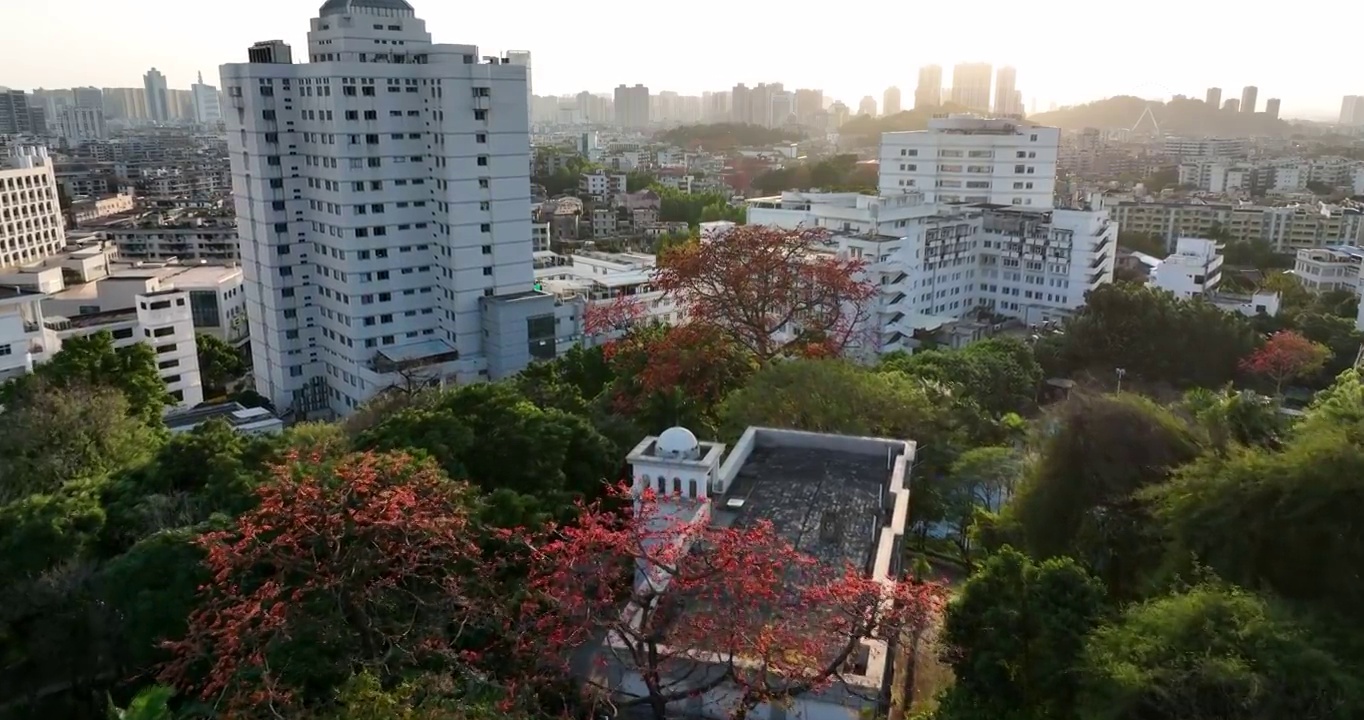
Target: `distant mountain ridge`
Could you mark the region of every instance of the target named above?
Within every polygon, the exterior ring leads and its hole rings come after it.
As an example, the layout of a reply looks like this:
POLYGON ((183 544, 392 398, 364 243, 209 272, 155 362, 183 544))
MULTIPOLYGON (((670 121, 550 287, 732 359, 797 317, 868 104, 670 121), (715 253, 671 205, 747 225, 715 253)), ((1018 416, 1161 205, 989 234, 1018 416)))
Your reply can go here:
MULTIPOLYGON (((1118 96, 1107 99, 1029 116, 1030 121, 1069 130, 1080 130, 1086 128, 1111 129, 1131 129, 1139 121, 1148 105, 1162 134, 1208 136, 1275 136, 1288 134, 1291 126, 1283 120, 1271 118, 1263 113, 1243 113, 1211 108, 1201 100, 1193 99, 1172 100, 1168 102, 1150 101, 1132 96, 1118 96)), ((1142 130, 1149 126, 1149 119, 1142 119, 1142 130)))

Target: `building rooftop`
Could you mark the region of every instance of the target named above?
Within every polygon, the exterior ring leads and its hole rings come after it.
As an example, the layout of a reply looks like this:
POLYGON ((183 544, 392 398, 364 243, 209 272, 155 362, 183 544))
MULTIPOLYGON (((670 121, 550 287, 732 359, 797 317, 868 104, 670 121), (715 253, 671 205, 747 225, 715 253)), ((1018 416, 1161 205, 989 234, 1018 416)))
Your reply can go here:
POLYGON ((321 7, 318 12, 319 17, 346 13, 351 12, 353 8, 362 8, 406 11, 413 12, 414 8, 404 0, 328 0, 321 7))
POLYGON ((267 432, 282 429, 282 423, 275 415, 265 408, 247 408, 236 401, 217 405, 197 407, 189 410, 169 413, 163 418, 167 428, 172 432, 185 432, 213 419, 222 419, 235 430, 246 433, 267 432))
POLYGON ((847 563, 868 571, 885 518, 884 504, 893 468, 888 468, 886 457, 806 447, 765 447, 758 445, 744 462, 724 496, 714 503, 713 523, 744 527, 763 520, 771 522, 779 534, 799 550, 832 567, 847 563))

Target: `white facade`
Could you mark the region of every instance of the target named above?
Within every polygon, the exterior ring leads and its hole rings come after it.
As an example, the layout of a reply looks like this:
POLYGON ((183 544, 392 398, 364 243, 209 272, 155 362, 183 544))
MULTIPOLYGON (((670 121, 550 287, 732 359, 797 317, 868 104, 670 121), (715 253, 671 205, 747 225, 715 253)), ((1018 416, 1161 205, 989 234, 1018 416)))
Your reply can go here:
POLYGON ((1299 280, 1304 288, 1315 293, 1343 290, 1360 293, 1361 271, 1364 271, 1364 249, 1352 246, 1333 246, 1331 247, 1299 250, 1296 254, 1293 273, 1299 280))
POLYGON ((194 107, 194 119, 197 124, 212 125, 222 122, 222 112, 220 94, 216 87, 204 83, 201 72, 196 83, 191 86, 191 91, 194 107))
MULTIPOLYGON (((830 230, 838 253, 866 261, 870 279, 879 287, 872 314, 878 352, 913 349, 916 334, 945 328, 955 333, 965 332, 972 314, 979 310, 1031 324, 1059 321, 1083 305, 1085 293, 1113 279, 1117 229, 1097 196, 1083 209, 1035 209, 986 205, 952 205, 928 203, 919 193, 874 197, 851 193, 784 193, 779 197, 749 200, 748 223, 791 228, 818 227, 830 230)), ((962 341, 978 339, 969 334, 962 341)))
POLYGON ((65 244, 64 227, 53 166, 44 147, 15 147, 0 166, 0 269, 30 263, 58 253, 65 244))
POLYGON ((1170 292, 1180 299, 1209 296, 1216 291, 1221 281, 1221 271, 1224 258, 1219 252, 1220 248, 1215 241, 1198 238, 1178 238, 1174 253, 1163 260, 1152 270, 1149 284, 1153 287, 1170 292))
POLYGON ((928 131, 884 132, 880 149, 880 194, 884 196, 909 192, 922 192, 927 202, 971 202, 1026 206, 1039 209, 1052 207, 1060 139, 1060 129, 1030 125, 1022 121, 954 115, 930 120, 928 131))
MULTIPOLYGON (((535 272, 537 281, 545 290, 567 301, 578 303, 582 309, 577 315, 581 318, 591 306, 606 307, 616 303, 634 304, 635 320, 643 322, 657 321, 666 324, 678 324, 685 316, 681 304, 654 286, 653 279, 657 264, 656 256, 643 253, 611 253, 586 251, 567 256, 540 252, 535 272)), ((597 344, 624 334, 624 329, 581 339, 586 343, 597 344)))
POLYGON ((73 106, 69 106, 62 109, 59 119, 59 129, 60 135, 66 142, 68 146, 78 146, 89 141, 107 139, 108 135, 103 110, 99 108, 73 106))
POLYGON ((1166 136, 1163 140, 1164 153, 1169 156, 1184 157, 1247 158, 1251 144, 1249 138, 1197 138, 1174 136, 1166 136))
POLYGON ((0 382, 34 371, 35 365, 49 360, 59 352, 64 340, 91 335, 104 331, 111 332, 116 349, 144 341, 156 352, 159 374, 178 408, 190 408, 204 401, 194 330, 187 291, 165 290, 133 295, 133 306, 119 310, 69 318, 58 315, 45 315, 42 305, 46 295, 37 289, 0 288, 0 382))
POLYGON ((346 414, 417 366, 440 382, 500 377, 555 349, 556 308, 553 297, 533 292, 527 68, 500 56, 482 56, 474 45, 436 44, 405 0, 327 0, 311 23, 307 64, 293 64, 284 48, 252 49, 250 63, 224 65, 221 72, 229 107, 225 108, 257 387, 283 412, 346 414))

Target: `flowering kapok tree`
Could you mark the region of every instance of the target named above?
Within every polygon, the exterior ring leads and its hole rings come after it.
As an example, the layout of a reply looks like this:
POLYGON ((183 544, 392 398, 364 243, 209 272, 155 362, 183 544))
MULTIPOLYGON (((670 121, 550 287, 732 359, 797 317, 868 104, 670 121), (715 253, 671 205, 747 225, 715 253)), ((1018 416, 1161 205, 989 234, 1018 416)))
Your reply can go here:
POLYGON ((213 581, 200 588, 200 606, 189 616, 186 637, 167 645, 174 657, 163 670, 162 679, 222 707, 232 717, 290 717, 318 693, 359 670, 390 678, 404 669, 439 660, 445 668, 467 667, 466 657, 453 647, 465 623, 474 620, 470 597, 478 551, 471 522, 468 486, 448 479, 435 465, 400 453, 348 455, 333 463, 295 457, 273 468, 272 477, 258 489, 258 506, 238 517, 232 529, 205 534, 200 540, 213 581))
POLYGON ((791 230, 759 225, 744 225, 732 228, 719 240, 690 244, 667 254, 656 276, 656 285, 685 306, 692 321, 717 327, 762 362, 782 355, 837 355, 859 339, 868 318, 876 287, 864 274, 866 262, 837 256, 826 245, 829 233, 822 229, 791 230))
POLYGON ((644 490, 631 509, 613 509, 628 504, 629 487, 615 489, 615 502, 585 506, 573 525, 557 526, 523 539, 531 551, 530 596, 516 630, 524 640, 520 648, 553 670, 570 670, 617 709, 643 708, 661 720, 669 706, 723 687, 731 714, 741 716, 762 703, 779 702, 826 687, 841 678, 867 639, 919 636, 938 613, 943 595, 937 584, 869 579, 855 567, 827 567, 797 549, 766 520, 745 526, 723 527, 709 523, 709 514, 679 516, 651 490, 644 490), (611 665, 638 673, 643 689, 613 688, 608 680, 611 665), (570 667, 570 659, 599 644, 593 671, 570 667))
POLYGON ((1321 369, 1330 357, 1332 351, 1324 345, 1312 341, 1291 329, 1273 333, 1262 346, 1241 361, 1241 368, 1246 372, 1262 376, 1274 381, 1276 395, 1280 394, 1283 382, 1308 375, 1321 369))
POLYGON ((620 293, 609 300, 602 302, 589 302, 584 311, 583 326, 585 335, 590 338, 602 338, 611 339, 639 324, 647 316, 647 310, 637 296, 620 293))
POLYGON ((677 326, 651 325, 637 327, 604 347, 604 355, 616 377, 610 391, 613 409, 641 420, 650 427, 701 421, 690 412, 708 413, 728 393, 741 385, 754 369, 752 359, 719 329, 697 322, 677 326))

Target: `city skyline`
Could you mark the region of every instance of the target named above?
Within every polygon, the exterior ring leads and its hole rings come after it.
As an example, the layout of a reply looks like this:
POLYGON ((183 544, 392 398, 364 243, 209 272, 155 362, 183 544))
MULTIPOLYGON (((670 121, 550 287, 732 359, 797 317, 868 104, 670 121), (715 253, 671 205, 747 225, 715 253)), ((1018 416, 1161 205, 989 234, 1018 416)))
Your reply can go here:
MULTIPOLYGON (((637 12, 637 7, 615 0, 597 5, 591 23, 570 13, 554 15, 554 22, 527 23, 521 10, 500 4, 456 6, 418 0, 413 5, 428 21, 433 32, 458 42, 478 42, 485 55, 525 49, 535 55, 534 90, 539 95, 571 95, 583 90, 606 94, 621 83, 692 95, 729 89, 736 83, 783 82, 788 88, 815 88, 854 107, 862 96, 881 97, 887 87, 914 88, 920 65, 977 62, 1016 67, 1025 106, 1071 105, 1123 94, 1165 99, 1176 94, 1200 97, 1206 87, 1240 88, 1249 84, 1260 88, 1261 97, 1282 97, 1282 116, 1329 120, 1338 115, 1342 97, 1358 90, 1337 77, 1305 78, 1266 55, 1206 52, 1197 57, 1151 57, 1146 40, 1164 30, 1167 12, 1177 12, 1185 23, 1214 22, 1221 32, 1260 31, 1259 19, 1167 2, 1144 6, 1142 13, 1124 20, 1126 32, 1102 40, 1108 56, 1132 58, 1121 62, 1076 63, 1074 47, 1061 44, 1050 50, 1006 53, 993 50, 1017 47, 1016 37, 1082 30, 1084 19, 1061 0, 1046 3, 1053 10, 1010 17, 1009 23, 980 23, 968 44, 950 33, 927 36, 907 55, 894 45, 848 47, 848 54, 809 51, 805 45, 784 39, 679 63, 648 34, 618 33, 602 44, 583 43, 584 35, 606 27, 597 20, 637 12), (855 66, 838 59, 842 57, 857 58, 855 66), (607 62, 611 58, 629 58, 629 63, 607 62)), ((241 48, 262 40, 279 39, 298 47, 304 43, 299 25, 317 12, 319 0, 240 0, 229 15, 164 0, 146 0, 136 18, 95 0, 64 0, 6 9, 18 26, 61 26, 64 42, 99 54, 99 64, 51 57, 49 36, 22 34, 0 49, 0 63, 7 71, 0 84, 15 88, 138 87, 149 68, 159 68, 172 88, 188 88, 201 70, 216 85, 219 65, 242 61, 241 48), (127 42, 147 27, 141 19, 158 16, 156 42, 127 42), (44 57, 42 64, 24 60, 44 57)), ((717 18, 724 17, 724 27, 762 26, 772 38, 781 38, 782 22, 791 22, 788 35, 799 36, 808 26, 772 17, 762 9, 703 0, 688 13, 669 22, 670 38, 702 37, 715 32, 717 18)), ((1345 26, 1322 26, 1310 18, 1291 16, 1279 20, 1276 29, 1313 31, 1323 65, 1349 62, 1348 43, 1331 41, 1332 33, 1344 39, 1345 26)), ((865 36, 865 14, 898 10, 901 6, 874 0, 858 15, 822 19, 820 32, 832 38, 865 36)), ((960 21, 951 6, 929 7, 915 10, 915 23, 950 24, 960 21)))

